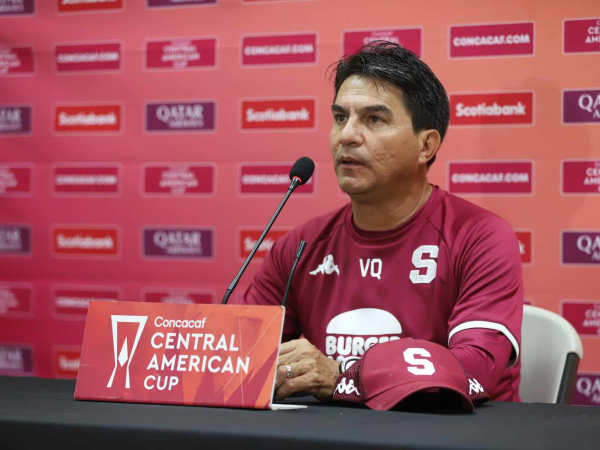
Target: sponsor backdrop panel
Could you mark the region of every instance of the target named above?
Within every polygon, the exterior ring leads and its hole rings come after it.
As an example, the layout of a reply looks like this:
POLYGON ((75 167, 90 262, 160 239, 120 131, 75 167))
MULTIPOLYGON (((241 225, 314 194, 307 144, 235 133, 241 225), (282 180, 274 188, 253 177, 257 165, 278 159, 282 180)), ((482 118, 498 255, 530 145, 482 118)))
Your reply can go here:
POLYGON ((593 2, 558 3, 532 0, 525 11, 518 0, 505 1, 500 16, 491 0, 460 6, 439 0, 427 4, 350 0, 262 1, 240 0, 90 0, 82 1, 0 0, 0 339, 0 374, 69 378, 76 376, 88 304, 90 300, 217 304, 284 192, 289 165, 300 156, 312 157, 318 165, 312 182, 295 193, 232 297, 237 300, 274 242, 302 221, 345 204, 349 200, 337 187, 328 144, 332 87, 326 78, 327 67, 342 55, 378 38, 400 43, 424 58, 445 85, 451 102, 451 127, 429 176, 433 183, 499 214, 511 223, 520 242, 527 303, 562 314, 580 332, 585 350, 575 402, 600 405, 600 299, 597 292, 600 275, 600 89, 597 72, 600 43, 600 12, 593 2))

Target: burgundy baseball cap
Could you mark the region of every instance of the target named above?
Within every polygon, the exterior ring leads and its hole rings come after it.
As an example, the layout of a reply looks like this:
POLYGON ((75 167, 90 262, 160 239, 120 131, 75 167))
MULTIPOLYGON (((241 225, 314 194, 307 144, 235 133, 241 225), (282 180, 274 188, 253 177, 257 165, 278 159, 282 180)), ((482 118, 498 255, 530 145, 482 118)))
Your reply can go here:
POLYGON ((489 397, 478 383, 470 378, 456 357, 446 348, 428 341, 403 338, 395 341, 377 344, 370 348, 359 362, 361 367, 353 368, 359 372, 359 384, 362 388, 363 402, 373 410, 390 410, 405 400, 404 404, 417 398, 418 403, 427 398, 430 404, 443 401, 445 407, 473 413, 474 406, 470 393, 471 383, 479 388, 474 397, 485 402, 489 397))

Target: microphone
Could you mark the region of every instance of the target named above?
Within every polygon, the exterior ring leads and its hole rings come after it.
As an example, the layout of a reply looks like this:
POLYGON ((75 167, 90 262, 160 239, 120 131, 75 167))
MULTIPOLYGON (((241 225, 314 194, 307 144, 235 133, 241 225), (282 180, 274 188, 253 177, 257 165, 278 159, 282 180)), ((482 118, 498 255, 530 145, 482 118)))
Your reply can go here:
POLYGON ((258 249, 283 207, 294 190, 299 186, 308 182, 314 171, 315 166, 313 161, 307 157, 301 157, 295 162, 290 171, 289 176, 291 181, 287 192, 267 225, 248 256, 237 275, 232 282, 226 291, 222 300, 221 304, 227 304, 229 298, 254 255, 258 249))
POLYGON ((292 279, 296 268, 300 258, 307 244, 305 240, 300 240, 299 246, 297 250, 296 256, 291 270, 290 272, 281 306, 285 307, 289 290, 291 285, 292 279))

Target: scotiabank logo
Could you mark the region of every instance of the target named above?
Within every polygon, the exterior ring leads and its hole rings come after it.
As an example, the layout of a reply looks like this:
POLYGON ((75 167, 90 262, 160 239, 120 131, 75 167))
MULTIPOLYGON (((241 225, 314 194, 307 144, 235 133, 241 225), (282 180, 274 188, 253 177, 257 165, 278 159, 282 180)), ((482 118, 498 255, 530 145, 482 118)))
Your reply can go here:
POLYGON ((33 47, 14 47, 10 48, 4 47, 0 47, 0 76, 10 76, 29 75, 33 74, 34 70, 33 47))
POLYGON ((464 25, 450 26, 449 33, 449 58, 495 57, 524 56, 534 55, 534 22, 521 22, 519 23, 507 23, 472 25, 464 25))
POLYGON ((215 171, 215 165, 188 165, 177 163, 175 164, 168 164, 146 165, 143 169, 143 194, 154 196, 186 196, 209 195, 215 193, 216 176, 215 171))
POLYGON ((0 137, 7 135, 24 135, 31 134, 32 128, 32 106, 16 106, 0 105, 0 137))
POLYGON ((566 265, 570 264, 585 265, 600 265, 600 231, 595 230, 593 231, 562 231, 561 235, 562 245, 562 263, 566 265))
POLYGON ((56 0, 58 3, 58 10, 60 13, 81 12, 93 12, 112 11, 122 9, 124 6, 124 0, 56 0))
POLYGON ((17 196, 23 196, 30 195, 32 191, 32 183, 33 169, 31 165, 9 164, 0 164, 0 197, 17 196))
POLYGON ((66 318, 85 319, 89 308, 90 301, 117 301, 121 299, 121 293, 119 289, 115 287, 70 286, 54 286, 52 292, 52 298, 55 315, 60 318, 66 318))
POLYGON ((533 194, 533 163, 529 161, 499 161, 455 162, 449 161, 448 166, 448 192, 459 194, 533 194))
POLYGON ((390 313, 381 309, 369 308, 363 308, 350 311, 335 316, 327 325, 325 343, 325 354, 330 358, 340 361, 350 356, 362 356, 372 346, 376 344, 400 339, 402 332, 401 323, 390 313))
POLYGON ((96 196, 117 195, 120 190, 120 167, 111 164, 93 165, 71 165, 69 164, 61 165, 54 166, 54 177, 53 190, 55 194, 67 196, 74 195, 96 196))
POLYGON ((33 350, 30 346, 14 344, 4 344, 0 343, 0 374, 7 375, 34 375, 34 357, 33 350))
POLYGON ((143 256, 147 258, 192 259, 213 259, 215 247, 214 240, 214 229, 192 228, 143 228, 142 232, 143 236, 143 256))
POLYGON ((81 348, 74 348, 70 347, 66 348, 60 347, 53 348, 53 359, 54 375, 56 378, 71 379, 76 379, 79 368, 81 355, 81 348))
POLYGON ((101 43, 97 44, 59 45, 55 48, 56 67, 58 72, 65 73, 82 72, 111 71, 119 71, 122 66, 122 47, 121 43, 101 43))
POLYGON ((381 29, 354 31, 348 31, 343 33, 343 55, 349 55, 354 53, 365 45, 377 40, 382 40, 398 44, 415 53, 418 57, 422 56, 422 28, 398 28, 396 29, 381 29))
POLYGON ((157 303, 193 304, 214 304, 215 296, 213 292, 189 290, 176 288, 168 289, 145 290, 142 301, 146 302, 157 303))
POLYGON ((29 226, 7 225, 2 224, 0 227, 0 256, 13 255, 23 255, 31 253, 31 229, 29 226))
POLYGON ((588 90, 563 90, 563 124, 569 124, 600 123, 600 89, 592 89, 588 90))
POLYGON ((572 404, 576 405, 593 406, 600 406, 600 373, 593 373, 579 372, 577 375, 577 380, 575 384, 575 388, 572 395, 572 404))
POLYGON ((35 13, 35 0, 0 0, 0 16, 25 15, 30 15, 35 13))
POLYGON ((533 259, 532 256, 532 251, 533 235, 531 231, 515 230, 519 245, 519 249, 521 257, 521 262, 524 264, 531 264, 533 259))
POLYGON ((217 4, 218 0, 148 0, 148 8, 161 8, 166 7, 189 6, 212 5, 217 4))
MULTIPOLYGON (((242 259, 246 259, 248 257, 261 234, 263 230, 255 230, 241 229, 239 233, 240 250, 239 255, 242 259)), ((289 230, 277 230, 271 229, 259 247, 254 256, 254 260, 263 259, 273 246, 276 240, 288 233, 289 230)))
POLYGON ((28 318, 32 316, 33 304, 33 290, 32 285, 20 283, 12 283, 0 282, 0 318, 4 317, 9 318, 13 317, 22 318, 28 318))
POLYGON ((111 388, 118 368, 126 365, 125 389, 130 389, 129 367, 133 358, 148 317, 149 316, 119 315, 111 315, 111 321, 113 342, 114 358, 114 369, 106 388, 111 388), (129 324, 129 323, 137 325, 137 330, 135 334, 135 338, 128 343, 128 336, 121 340, 119 338, 119 324, 129 324))
POLYGON ((217 63, 217 38, 192 38, 190 39, 183 39, 160 41, 151 41, 147 42, 146 51, 146 69, 169 69, 174 70, 208 68, 216 67, 217 63))
POLYGON ((76 228, 56 227, 52 230, 53 236, 53 255, 60 256, 103 257, 115 257, 119 255, 119 230, 115 227, 80 227, 76 228))
MULTIPOLYGON (((290 182, 289 173, 293 163, 270 165, 271 164, 249 163, 240 165, 239 178, 239 190, 240 194, 284 194, 288 189, 290 182)), ((302 194, 314 194, 316 190, 315 186, 316 170, 311 179, 305 184, 298 187, 295 192, 295 195, 302 194)))
POLYGON ((520 92, 502 93, 495 93, 450 94, 451 114, 450 125, 455 126, 465 125, 470 126, 517 125, 533 125, 533 92, 520 92))
POLYGON ((192 102, 146 103, 146 131, 151 132, 187 132, 214 131, 216 127, 216 104, 214 101, 192 102))
POLYGON ((121 131, 121 115, 122 109, 120 105, 98 105, 94 106, 57 106, 55 110, 54 131, 62 133, 117 132, 121 131))
POLYGON ((584 19, 564 20, 563 25, 563 50, 565 54, 590 53, 596 53, 600 52, 600 17, 593 19, 584 19))
POLYGON ((595 160, 590 159, 586 160, 562 160, 562 193, 567 195, 571 194, 575 195, 580 194, 600 194, 600 160, 595 160))
POLYGON ((297 99, 293 100, 243 100, 241 103, 241 126, 242 130, 291 130, 314 129, 316 124, 315 114, 316 106, 316 101, 313 99, 297 99))
POLYGON ((281 65, 314 64, 317 62, 317 33, 304 33, 302 34, 289 34, 254 36, 242 36, 241 54, 241 66, 281 65))
POLYGON ((570 322, 577 331, 580 336, 600 337, 600 301, 577 301, 565 300, 561 302, 561 314, 566 320, 570 322))

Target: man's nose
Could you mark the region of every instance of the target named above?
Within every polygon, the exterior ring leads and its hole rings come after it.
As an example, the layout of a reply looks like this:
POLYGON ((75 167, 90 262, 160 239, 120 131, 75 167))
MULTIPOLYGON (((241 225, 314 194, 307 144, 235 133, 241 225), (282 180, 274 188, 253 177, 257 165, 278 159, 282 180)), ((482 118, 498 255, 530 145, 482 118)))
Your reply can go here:
POLYGON ((340 132, 339 139, 340 144, 346 146, 358 146, 362 145, 362 141, 363 139, 359 121, 355 118, 348 118, 348 119, 344 126, 340 132))

